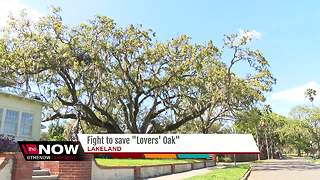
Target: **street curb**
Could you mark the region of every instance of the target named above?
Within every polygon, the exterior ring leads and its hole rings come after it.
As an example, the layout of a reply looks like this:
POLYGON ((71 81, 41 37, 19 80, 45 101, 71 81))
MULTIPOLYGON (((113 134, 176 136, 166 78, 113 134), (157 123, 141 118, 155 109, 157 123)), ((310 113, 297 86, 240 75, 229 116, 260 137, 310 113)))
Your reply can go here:
POLYGON ((250 175, 252 169, 251 165, 250 167, 241 179, 242 180, 247 180, 250 175))

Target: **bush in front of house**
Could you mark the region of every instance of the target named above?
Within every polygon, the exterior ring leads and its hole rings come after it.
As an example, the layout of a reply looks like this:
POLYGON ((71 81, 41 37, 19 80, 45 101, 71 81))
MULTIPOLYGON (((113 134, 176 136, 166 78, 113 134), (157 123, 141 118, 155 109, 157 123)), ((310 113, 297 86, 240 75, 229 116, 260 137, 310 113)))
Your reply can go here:
POLYGON ((15 152, 19 151, 19 147, 17 141, 16 141, 14 136, 8 135, 0 134, 0 153, 3 152, 15 152))

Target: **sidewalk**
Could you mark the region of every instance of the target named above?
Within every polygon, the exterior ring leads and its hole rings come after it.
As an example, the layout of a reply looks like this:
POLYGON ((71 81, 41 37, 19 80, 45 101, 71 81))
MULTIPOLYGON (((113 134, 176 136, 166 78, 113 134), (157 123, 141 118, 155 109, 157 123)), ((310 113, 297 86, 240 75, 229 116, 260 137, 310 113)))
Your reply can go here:
POLYGON ((212 170, 218 168, 222 168, 225 166, 213 166, 215 167, 211 167, 195 170, 189 171, 175 174, 167 175, 159 177, 154 178, 150 178, 147 180, 177 180, 181 180, 190 177, 204 174, 208 173, 212 170))

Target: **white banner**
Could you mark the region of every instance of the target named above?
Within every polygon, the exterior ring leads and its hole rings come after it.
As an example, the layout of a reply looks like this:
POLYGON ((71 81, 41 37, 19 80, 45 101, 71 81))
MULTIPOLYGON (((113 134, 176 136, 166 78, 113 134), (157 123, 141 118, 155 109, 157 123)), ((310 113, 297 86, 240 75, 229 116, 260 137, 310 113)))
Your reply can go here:
POLYGON ((260 153, 252 135, 250 134, 78 134, 81 145, 86 153, 222 153, 230 153, 245 154, 260 153))

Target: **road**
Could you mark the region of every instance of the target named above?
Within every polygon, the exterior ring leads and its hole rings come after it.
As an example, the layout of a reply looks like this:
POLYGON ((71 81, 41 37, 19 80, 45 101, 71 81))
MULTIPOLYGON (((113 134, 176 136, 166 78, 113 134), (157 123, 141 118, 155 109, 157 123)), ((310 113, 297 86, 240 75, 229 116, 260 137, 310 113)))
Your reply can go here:
POLYGON ((252 171, 248 179, 251 180, 319 180, 320 178, 320 165, 311 164, 305 161, 305 160, 301 158, 299 159, 277 160, 275 160, 271 162, 254 164, 252 167, 252 171))

